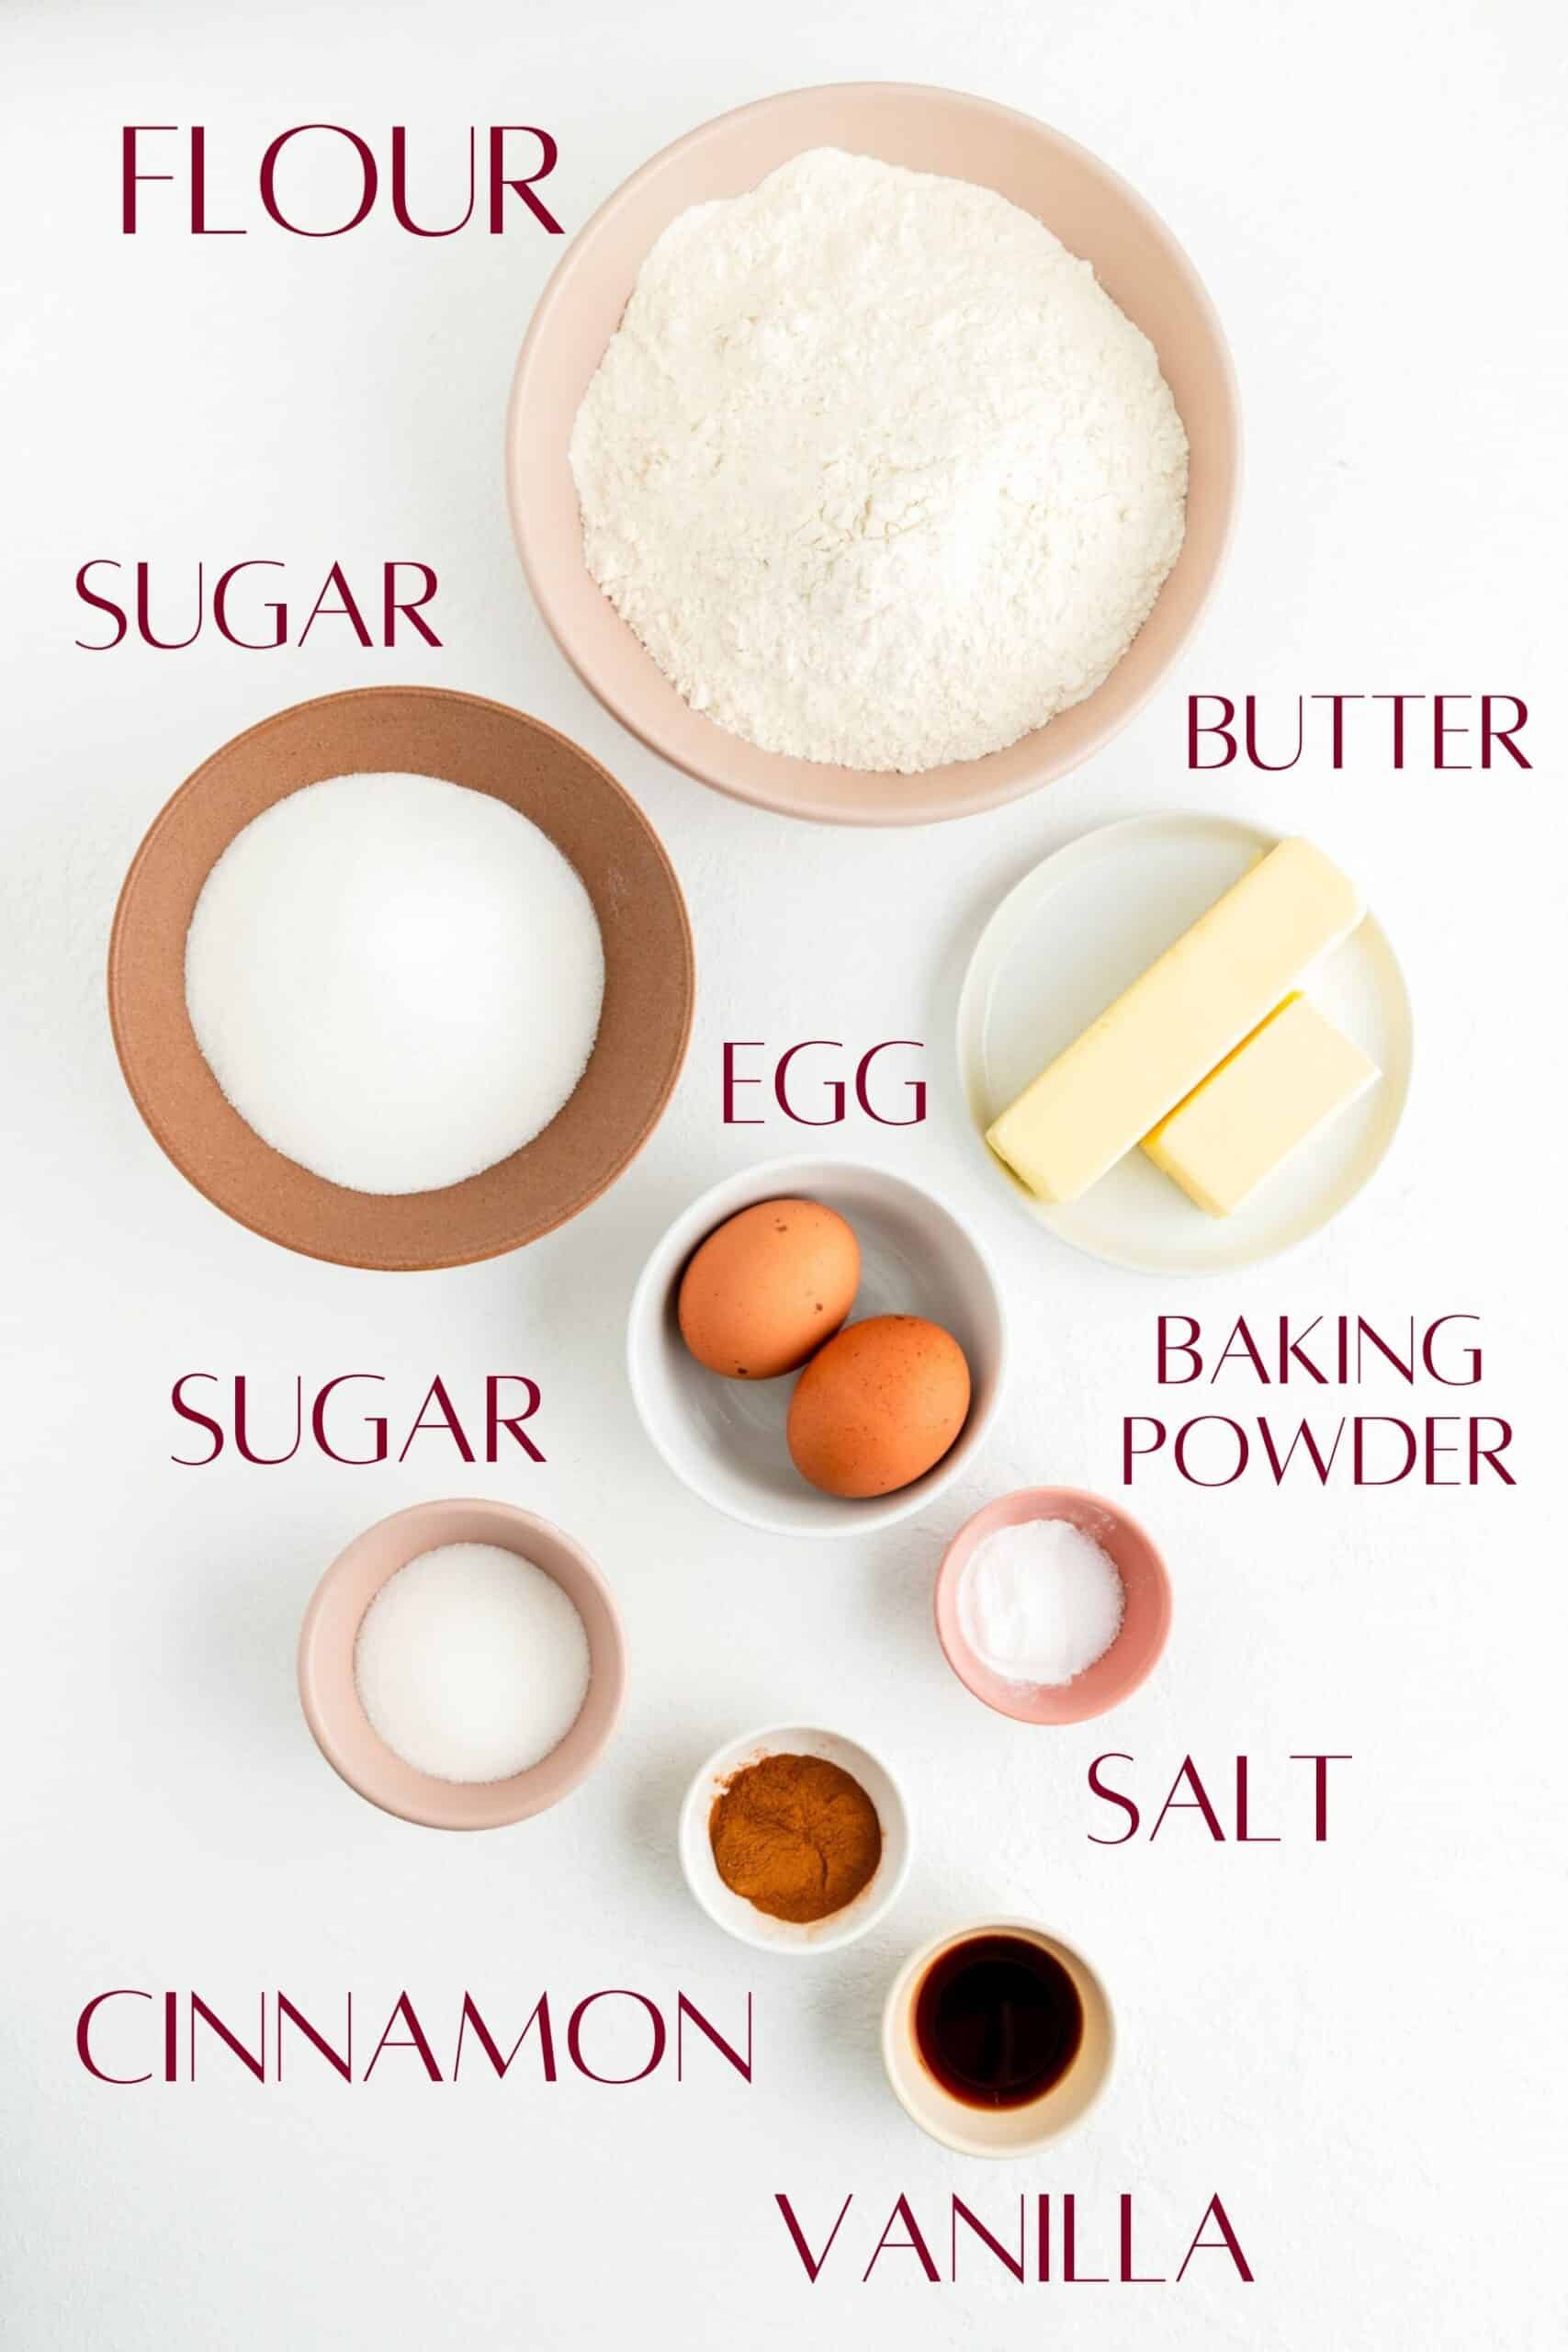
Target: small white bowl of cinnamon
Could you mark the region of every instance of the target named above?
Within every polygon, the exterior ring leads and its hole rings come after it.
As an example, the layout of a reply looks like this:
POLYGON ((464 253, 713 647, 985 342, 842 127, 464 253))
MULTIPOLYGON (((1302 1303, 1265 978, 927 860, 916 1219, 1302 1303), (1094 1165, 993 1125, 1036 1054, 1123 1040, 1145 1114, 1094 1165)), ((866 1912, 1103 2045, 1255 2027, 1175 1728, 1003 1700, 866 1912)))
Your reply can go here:
POLYGON ((719 1928, 755 1949, 816 1954, 841 1948, 865 1934, 886 1915, 901 1891, 910 1864, 911 1838, 907 1805, 897 1781, 879 1758, 852 1739, 814 1727, 779 1724, 724 1744, 695 1773, 682 1804, 678 1839, 682 1868, 696 1901, 719 1928))

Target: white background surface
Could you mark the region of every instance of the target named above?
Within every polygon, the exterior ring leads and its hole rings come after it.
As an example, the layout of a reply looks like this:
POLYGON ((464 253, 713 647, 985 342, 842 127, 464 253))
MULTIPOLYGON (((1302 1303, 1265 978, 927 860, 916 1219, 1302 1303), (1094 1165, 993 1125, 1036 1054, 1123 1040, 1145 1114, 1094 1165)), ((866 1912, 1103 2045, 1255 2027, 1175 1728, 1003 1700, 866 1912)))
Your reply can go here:
POLYGON ((1561 43, 1555 10, 1450 1, 516 6, 11 6, 5 12, 4 209, 14 266, 2 330, 17 480, 6 503, 7 1492, 0 2335, 16 2352, 294 2346, 586 2346, 641 2338, 750 2352, 811 2340, 914 2346, 1543 2346, 1562 2341, 1557 1744, 1563 1673, 1554 1476, 1561 1409, 1561 43), (251 198, 260 149, 276 130, 335 119, 378 137, 407 122, 419 153, 500 117, 545 124, 561 143, 551 187, 569 230, 649 152, 712 113, 779 86, 890 76, 968 86, 1070 131, 1118 165, 1164 212, 1204 274, 1233 337, 1248 427, 1248 480, 1236 552, 1197 646, 1158 700, 1092 767, 1043 798, 955 829, 845 835, 738 808, 660 767, 585 696, 529 605, 507 536, 499 436, 508 375, 531 306, 558 250, 517 219, 504 236, 416 243, 381 219, 312 245, 268 229, 251 198), (291 1260, 224 1221, 165 1165, 130 1106, 111 1057, 101 963, 114 895, 141 831, 170 790, 218 741, 279 705, 344 684, 427 679, 537 711, 602 757, 660 830, 687 890, 698 944, 699 1008, 675 1104, 635 1170, 579 1225, 496 1264, 400 1279, 291 1260), (1393 1159, 1320 1239, 1273 1267, 1184 1288, 1119 1275, 1056 1247, 985 1184, 952 1092, 955 985, 999 895, 1044 852, 1090 825, 1183 799, 1312 831, 1360 877, 1406 961, 1419 1054, 1410 1114, 1393 1159), (865 1543, 799 1549, 728 1525, 671 1482, 635 1424, 620 1365, 624 1307, 656 1234, 724 1170, 818 1132, 720 1128, 716 1067, 724 1036, 930 1039, 934 1115, 924 1131, 828 1136, 948 1191, 999 1256, 1016 1312, 1016 1353, 998 1430, 961 1493, 865 1543), (1477 1397, 1516 1420, 1517 1490, 1308 1493, 1150 1478, 1131 1498, 1165 1545, 1178 1582, 1171 1646, 1158 1678, 1118 1715, 1080 1731, 1036 1735, 986 1714, 948 1675, 930 1628, 930 1583, 943 1542, 992 1493, 1042 1478, 1116 1489, 1122 1413, 1153 1410, 1155 1313, 1483 1317, 1486 1380, 1477 1397), (291 1679, 296 1625, 321 1567, 355 1530, 398 1504, 441 1492, 493 1491, 557 1518, 592 1547, 626 1617, 632 1690, 605 1768, 558 1812, 513 1832, 444 1839, 379 1816, 340 1787, 311 1747, 291 1679), (83 1999, 111 1984, 194 1987, 242 2017, 260 1986, 363 2018, 406 1987, 448 2041, 463 1988, 501 2025, 607 1984, 688 1992, 720 2021, 756 1993, 757 2081, 428 2086, 404 2056, 347 2092, 323 2068, 259 2089, 236 2068, 190 2086, 113 2090, 76 2068, 72 2023, 83 1999), (874 2046, 882 1992, 916 1939, 966 1915, 1029 1914, 1079 1940, 1111 1984, 1124 2031, 1111 2094, 1047 2160, 968 2164, 926 2143, 886 2092, 874 2046), (863 1736, 902 1767, 920 1842, 895 1917, 870 1941, 813 1968, 727 1943, 678 1879, 672 1827, 681 1787, 719 1737, 797 1712, 863 1736), (173 1467, 171 1380, 187 1369, 247 1372, 261 1397, 298 1372, 387 1374, 408 1414, 440 1370, 465 1398, 486 1371, 529 1370, 546 1389, 547 1467, 467 1471, 432 1440, 404 1467, 173 1467), (145 556, 187 583, 197 557, 281 556, 308 599, 332 558, 436 566, 442 650, 78 651, 73 578, 84 560, 145 556), (1371 748, 1273 778, 1184 773, 1183 696, 1190 688, 1524 693, 1530 776, 1390 775, 1371 748), (892 2255, 859 2283, 894 2197, 908 2189, 944 2261, 952 2190, 1004 2231, 1020 2190, 1075 2191, 1092 2251, 1113 2255, 1114 2198, 1135 2195, 1140 2254, 1172 2273, 1211 2194, 1224 2196, 1258 2278, 1201 2255, 1179 2289, 1021 2288, 967 2258, 956 2287, 892 2255), (1190 1815, 1155 1845, 1090 1845, 1088 1760, 1122 1748, 1155 1803, 1188 1750, 1222 1785, 1238 1749, 1284 1843, 1212 1849, 1190 1815), (175 229, 177 192, 146 189, 148 230, 118 233, 118 125, 207 124, 214 202, 242 204, 252 233, 197 242, 175 229), (1353 1750, 1329 1845, 1284 1777, 1291 1749, 1353 1750), (822 2233, 849 2190, 856 2199, 822 2285, 807 2289, 773 2204, 773 2190, 822 2233))

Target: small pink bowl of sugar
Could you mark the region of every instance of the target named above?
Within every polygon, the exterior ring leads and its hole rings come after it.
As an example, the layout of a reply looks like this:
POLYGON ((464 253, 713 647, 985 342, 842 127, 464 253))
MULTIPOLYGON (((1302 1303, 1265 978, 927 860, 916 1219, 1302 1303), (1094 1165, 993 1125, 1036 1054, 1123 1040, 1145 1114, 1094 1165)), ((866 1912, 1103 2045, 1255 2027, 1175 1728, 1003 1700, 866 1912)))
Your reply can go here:
POLYGON ((514 1824, 561 1801, 598 1762, 616 1722, 626 1679, 625 1646, 613 1595, 593 1561, 577 1542, 547 1521, 498 1500, 453 1498, 404 1508, 360 1533, 326 1570, 305 1612, 299 1651, 299 1686, 305 1719, 325 1758, 353 1790, 386 1812, 428 1827, 468 1831, 514 1824))
POLYGON ((1066 1724, 1088 1720, 1118 1706, 1148 1677, 1164 1648, 1171 1618, 1171 1585, 1164 1560, 1145 1531, 1118 1506, 1089 1492, 1066 1487, 1038 1487, 1016 1491, 989 1503, 961 1526, 943 1556, 935 1584, 935 1630, 949 1665, 971 1693, 999 1713, 1033 1724, 1066 1724))

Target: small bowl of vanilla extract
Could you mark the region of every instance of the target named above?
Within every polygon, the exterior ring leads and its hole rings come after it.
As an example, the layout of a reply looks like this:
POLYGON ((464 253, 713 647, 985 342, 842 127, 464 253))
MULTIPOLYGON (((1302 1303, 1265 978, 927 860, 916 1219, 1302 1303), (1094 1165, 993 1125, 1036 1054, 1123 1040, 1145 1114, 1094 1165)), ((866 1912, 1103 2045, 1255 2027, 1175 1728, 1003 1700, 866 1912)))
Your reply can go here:
POLYGON ((889 2084, 908 2115, 929 2135, 959 2153, 997 2157, 1020 2156, 1039 2149, 1079 2121, 1101 2092, 1111 2070, 1115 2037, 1111 2002, 1096 1972, 1074 1948, 1031 1922, 1003 1920, 982 1923, 940 1938, 910 1957, 891 1988, 884 2011, 882 2046, 889 2084))

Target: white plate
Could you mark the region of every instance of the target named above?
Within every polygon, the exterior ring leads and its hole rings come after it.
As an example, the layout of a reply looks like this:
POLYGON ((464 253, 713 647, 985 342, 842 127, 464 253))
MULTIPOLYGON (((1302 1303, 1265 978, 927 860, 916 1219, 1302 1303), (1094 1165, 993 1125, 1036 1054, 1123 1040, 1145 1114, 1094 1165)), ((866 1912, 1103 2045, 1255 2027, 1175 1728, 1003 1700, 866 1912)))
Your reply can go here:
POLYGON ((1228 816, 1179 813, 1130 820, 1088 834, 1044 860, 1003 899, 975 949, 960 997, 957 1046, 961 1080, 979 1148, 993 1175, 1033 1218, 1068 1243, 1106 1262, 1162 1274, 1234 1270, 1273 1256, 1320 1229, 1359 1192, 1380 1164, 1395 1133, 1407 1095, 1412 1057, 1412 1017, 1404 977, 1385 933, 1371 915, 1310 975, 1305 992, 1380 1067, 1382 1080, 1235 1216, 1217 1219, 1201 1211, 1136 1148, 1072 1204, 1045 1204, 1028 1191, 984 1144, 985 1130, 1026 1085, 1281 836, 1228 816))

